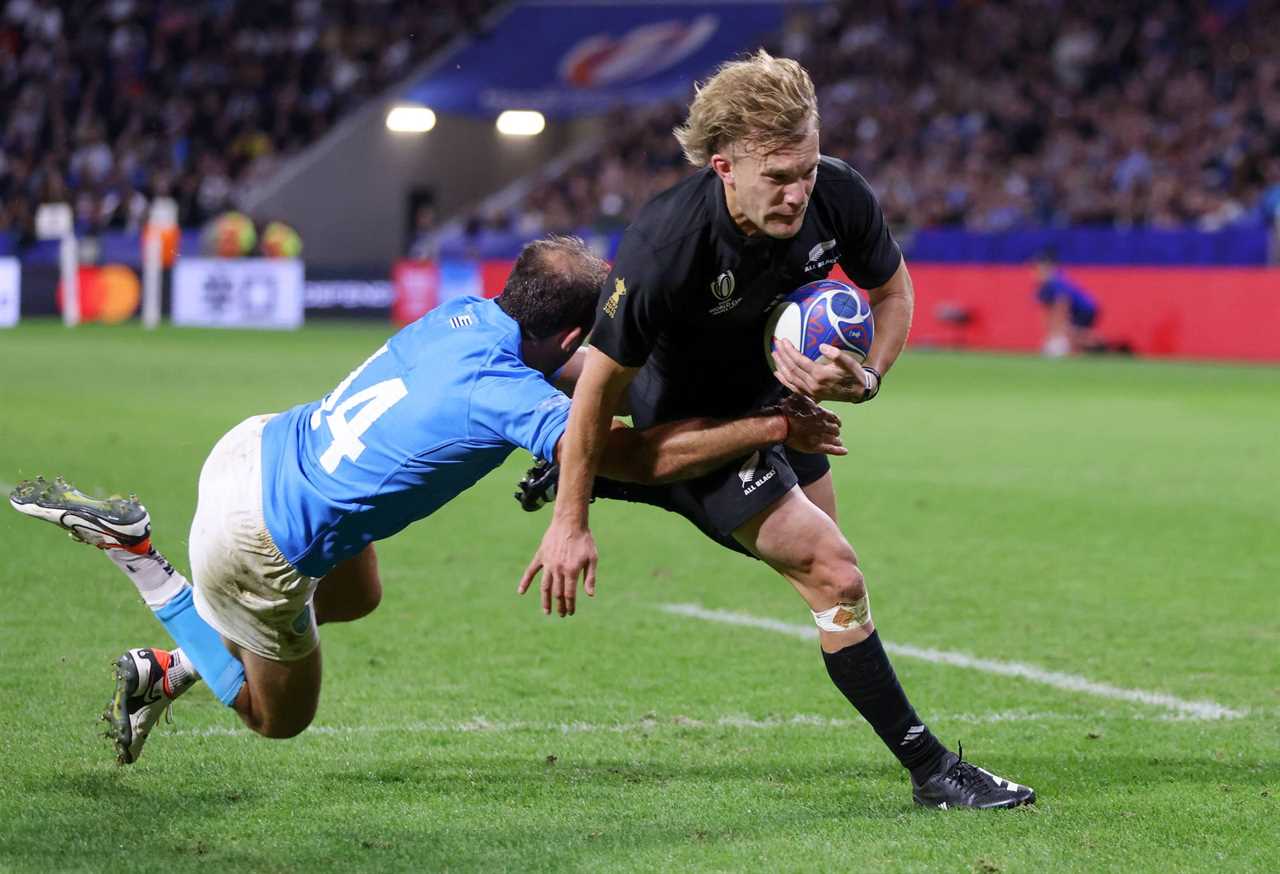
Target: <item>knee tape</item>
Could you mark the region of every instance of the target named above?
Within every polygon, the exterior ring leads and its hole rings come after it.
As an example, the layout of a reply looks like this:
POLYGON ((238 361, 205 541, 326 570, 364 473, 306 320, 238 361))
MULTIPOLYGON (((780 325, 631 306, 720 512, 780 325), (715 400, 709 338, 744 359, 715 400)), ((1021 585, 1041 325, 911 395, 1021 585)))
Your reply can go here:
POLYGON ((859 598, 849 602, 842 602, 827 610, 819 612, 811 611, 815 622, 821 630, 829 632, 838 633, 868 624, 871 620, 869 595, 865 594, 859 598))

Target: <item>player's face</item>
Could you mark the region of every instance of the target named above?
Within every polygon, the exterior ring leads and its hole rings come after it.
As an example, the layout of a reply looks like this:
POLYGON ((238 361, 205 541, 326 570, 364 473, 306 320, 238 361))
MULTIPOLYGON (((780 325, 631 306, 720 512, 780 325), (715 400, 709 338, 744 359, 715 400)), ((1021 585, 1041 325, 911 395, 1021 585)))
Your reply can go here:
POLYGON ((731 174, 724 182, 733 189, 731 209, 737 219, 745 218, 750 225, 744 228, 748 233, 757 232, 779 239, 791 238, 800 231, 815 182, 819 157, 819 134, 814 126, 802 139, 793 144, 765 154, 746 152, 737 154, 733 160, 731 174))
POLYGON ((568 363, 587 337, 582 328, 565 329, 547 338, 531 338, 526 336, 522 340, 521 358, 529 366, 541 372, 549 378, 568 363))

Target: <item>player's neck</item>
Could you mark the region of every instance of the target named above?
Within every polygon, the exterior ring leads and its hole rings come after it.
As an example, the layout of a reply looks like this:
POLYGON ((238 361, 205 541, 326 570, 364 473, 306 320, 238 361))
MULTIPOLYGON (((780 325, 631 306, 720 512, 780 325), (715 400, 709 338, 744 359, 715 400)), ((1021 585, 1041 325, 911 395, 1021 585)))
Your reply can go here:
POLYGON ((748 237, 761 235, 761 229, 754 224, 738 206, 736 194, 736 189, 722 182, 722 186, 727 210, 731 219, 740 231, 748 237))
POLYGON ((523 362, 549 379, 565 364, 570 354, 565 352, 563 345, 564 334, 560 333, 552 337, 538 339, 525 336, 521 339, 520 355, 523 362))
POLYGON ((521 359, 528 366, 540 372, 545 376, 551 374, 555 369, 545 341, 534 340, 526 337, 521 340, 521 359))

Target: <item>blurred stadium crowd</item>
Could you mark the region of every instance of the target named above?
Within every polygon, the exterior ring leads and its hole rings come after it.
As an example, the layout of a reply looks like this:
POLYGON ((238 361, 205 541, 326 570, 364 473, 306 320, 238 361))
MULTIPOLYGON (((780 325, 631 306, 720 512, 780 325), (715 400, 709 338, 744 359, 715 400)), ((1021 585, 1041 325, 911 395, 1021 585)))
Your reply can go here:
POLYGON ((345 113, 399 80, 450 39, 475 27, 494 0, 187 0, 7 0, 0 15, 0 201, 0 229, 30 238, 36 205, 48 201, 72 202, 80 232, 138 228, 150 196, 169 195, 178 201, 182 225, 197 225, 231 205, 237 188, 271 172, 277 162, 323 134, 345 113))
MULTIPOLYGON (((802 60, 819 88, 824 152, 847 159, 873 182, 892 224, 905 230, 949 226, 981 231, 1040 226, 1085 225, 1218 228, 1269 221, 1280 211, 1280 9, 1277 0, 1160 0, 1148 3, 1114 3, 1109 0, 966 2, 910 0, 850 0, 813 11, 796 10, 770 50, 802 60)), ((625 224, 648 197, 689 172, 669 130, 682 119, 682 104, 610 119, 608 140, 599 154, 534 187, 520 208, 508 213, 472 217, 471 231, 511 229, 523 234, 588 227, 603 231, 625 224)))
MULTIPOLYGON (((905 230, 946 226, 980 230, 1069 225, 1219 228, 1273 220, 1280 205, 1280 0, 1164 0, 1134 4, 1096 0, 850 0, 818 7, 795 7, 768 47, 806 63, 819 87, 825 152, 848 159, 872 181, 894 226, 905 230)), ((175 197, 183 226, 197 225, 235 204, 236 193, 329 129, 346 112, 397 82, 455 35, 474 29, 496 0, 194 0, 178 5, 154 0, 6 0, 0 23, 0 229, 30 239, 36 205, 49 199, 71 202, 82 232, 138 228, 151 195, 175 197)), ((625 225, 648 197, 690 172, 669 130, 682 119, 683 103, 616 113, 600 151, 554 178, 539 180, 516 208, 470 218, 471 232, 609 231, 625 225)))

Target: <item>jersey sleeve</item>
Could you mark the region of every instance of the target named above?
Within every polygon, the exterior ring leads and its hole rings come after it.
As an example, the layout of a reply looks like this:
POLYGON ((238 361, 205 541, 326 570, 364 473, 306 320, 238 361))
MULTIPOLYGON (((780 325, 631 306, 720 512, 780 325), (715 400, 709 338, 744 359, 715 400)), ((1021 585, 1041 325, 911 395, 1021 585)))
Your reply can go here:
POLYGON ((571 399, 549 383, 540 373, 512 360, 492 366, 477 381, 472 393, 470 414, 473 436, 484 439, 499 440, 525 449, 539 459, 554 460, 555 447, 566 429, 571 399))
POLYGON ((896 272, 901 262, 902 253, 888 226, 877 198, 864 178, 844 162, 826 158, 832 167, 838 185, 839 213, 842 218, 842 254, 838 262, 849 277, 861 288, 872 289, 885 284, 896 272))
POLYGON ((630 229, 623 237, 611 271, 601 292, 595 324, 591 336, 591 344, 621 365, 628 367, 639 367, 645 363, 659 336, 672 319, 671 293, 654 250, 639 233, 630 229))

